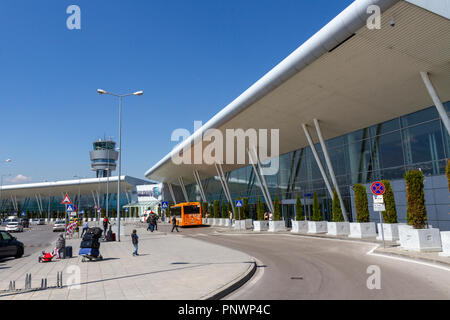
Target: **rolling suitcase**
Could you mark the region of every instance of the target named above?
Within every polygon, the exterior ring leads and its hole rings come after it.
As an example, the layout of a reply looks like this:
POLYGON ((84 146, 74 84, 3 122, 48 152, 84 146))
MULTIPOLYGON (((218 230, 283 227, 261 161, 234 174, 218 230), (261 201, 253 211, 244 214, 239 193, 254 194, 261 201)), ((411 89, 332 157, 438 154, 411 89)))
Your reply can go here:
POLYGON ((72 246, 66 246, 65 251, 65 258, 72 258, 73 254, 72 246))

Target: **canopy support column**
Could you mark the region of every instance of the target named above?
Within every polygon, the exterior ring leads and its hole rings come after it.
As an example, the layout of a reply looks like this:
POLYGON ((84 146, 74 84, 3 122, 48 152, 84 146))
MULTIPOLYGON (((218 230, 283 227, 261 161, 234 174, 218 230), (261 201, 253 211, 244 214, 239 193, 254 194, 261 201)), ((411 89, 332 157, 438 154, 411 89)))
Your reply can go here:
POLYGON ((216 163, 216 170, 219 176, 219 178, 221 182, 224 193, 229 203, 231 204, 233 216, 233 219, 235 219, 235 209, 234 205, 228 186, 222 167, 220 163, 216 163))
POLYGON ((189 200, 187 192, 185 186, 184 181, 182 177, 180 177, 178 178, 180 185, 181 189, 185 199, 185 202, 189 202, 189 200))
POLYGON ((333 198, 333 192, 331 187, 327 176, 319 156, 312 140, 308 129, 306 125, 302 123, 302 127, 306 136, 316 161, 325 183, 328 190, 331 198, 333 198))
POLYGON ((348 214, 345 207, 340 191, 337 181, 332 163, 330 159, 326 144, 322 134, 319 122, 317 119, 314 119, 314 122, 317 133, 324 155, 329 172, 335 189, 337 193, 344 218, 345 222, 348 222, 348 214))
POLYGON ((445 126, 449 135, 450 135, 450 121, 447 113, 430 79, 429 76, 428 72, 420 72, 421 76, 423 80, 428 92, 434 103, 435 107, 436 107, 441 119, 445 126))
POLYGON ((167 183, 172 199, 175 204, 177 204, 177 203, 173 190, 172 185, 171 183, 167 183))
POLYGON ((200 191, 200 194, 204 203, 207 202, 205 193, 204 192, 203 186, 201 182, 201 180, 199 174, 197 170, 194 170, 193 174, 200 191))
POLYGON ((255 163, 256 163, 252 154, 250 150, 248 150, 249 159, 254 171, 255 176, 257 179, 260 186, 261 191, 265 199, 267 205, 270 211, 273 213, 272 200, 271 202, 270 194, 266 193, 269 191, 267 190, 266 190, 263 183, 259 172, 255 163))

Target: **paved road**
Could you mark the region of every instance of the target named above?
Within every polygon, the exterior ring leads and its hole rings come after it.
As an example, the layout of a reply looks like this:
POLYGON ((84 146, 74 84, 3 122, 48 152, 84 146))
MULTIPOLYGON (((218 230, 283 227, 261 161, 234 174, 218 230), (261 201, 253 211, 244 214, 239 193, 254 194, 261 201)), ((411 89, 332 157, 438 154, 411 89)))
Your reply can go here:
MULTIPOLYGON (((420 299, 450 299, 450 269, 432 267, 422 264, 385 257, 381 257, 367 254, 376 244, 332 240, 298 236, 294 235, 268 234, 261 235, 255 234, 242 235, 236 234, 216 234, 214 228, 195 228, 193 229, 183 229, 181 234, 242 251, 251 255, 258 259, 261 263, 255 276, 247 285, 228 297, 228 299, 247 299, 254 300, 275 299, 420 299), (379 266, 381 273, 381 290, 368 290, 367 281, 370 276, 367 272, 369 266, 379 266)), ((170 226, 160 226, 162 230, 167 230, 170 226)))

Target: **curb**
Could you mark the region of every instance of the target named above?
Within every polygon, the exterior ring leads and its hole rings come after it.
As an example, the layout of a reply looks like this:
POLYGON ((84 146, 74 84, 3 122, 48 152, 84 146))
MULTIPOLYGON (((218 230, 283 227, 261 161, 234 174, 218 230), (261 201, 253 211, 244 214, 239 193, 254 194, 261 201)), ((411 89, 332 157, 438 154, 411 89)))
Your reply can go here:
POLYGON ((386 252, 379 248, 378 248, 372 252, 379 255, 380 255, 396 257, 400 257, 406 259, 418 261, 435 264, 441 266, 448 268, 450 267, 450 261, 448 262, 443 261, 430 258, 418 257, 414 257, 410 256, 406 253, 386 252))
POLYGON ((257 262, 253 257, 253 260, 246 272, 228 284, 205 296, 200 298, 200 300, 220 300, 224 298, 232 293, 241 287, 246 283, 253 277, 256 272, 257 268, 257 262))

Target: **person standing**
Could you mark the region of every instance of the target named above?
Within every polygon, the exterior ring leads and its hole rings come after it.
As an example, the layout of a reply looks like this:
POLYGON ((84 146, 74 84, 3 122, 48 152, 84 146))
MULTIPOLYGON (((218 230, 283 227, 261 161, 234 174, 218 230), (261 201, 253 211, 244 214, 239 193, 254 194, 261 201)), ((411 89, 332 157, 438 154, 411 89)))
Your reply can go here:
POLYGON ((65 249, 66 243, 63 234, 60 234, 59 237, 56 242, 56 247, 55 251, 57 256, 57 259, 64 259, 65 257, 65 249))
POLYGON ((108 228, 108 224, 110 224, 110 223, 107 217, 105 216, 103 220, 104 234, 106 238, 106 236, 108 228))
POLYGON ((230 226, 232 226, 233 219, 233 215, 232 211, 227 212, 229 213, 229 216, 230 226))
POLYGON ((139 237, 138 237, 136 229, 135 231, 134 229, 131 235, 132 240, 132 244, 133 244, 135 251, 134 249, 133 256, 139 256, 138 251, 138 241, 139 237))
POLYGON ((174 230, 175 228, 177 232, 179 232, 177 222, 176 216, 173 216, 172 219, 172 227, 173 225, 171 232, 175 231, 174 230))
POLYGON ((82 238, 89 227, 88 224, 88 219, 85 219, 85 220, 82 226, 82 232, 81 236, 82 238))

